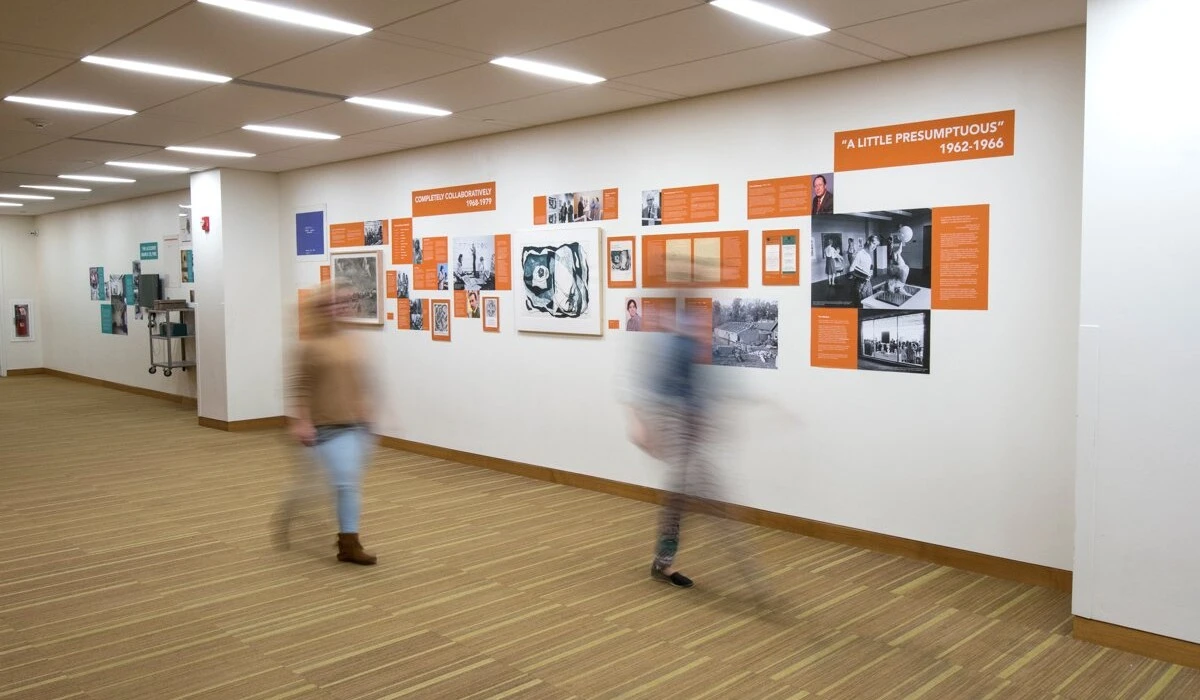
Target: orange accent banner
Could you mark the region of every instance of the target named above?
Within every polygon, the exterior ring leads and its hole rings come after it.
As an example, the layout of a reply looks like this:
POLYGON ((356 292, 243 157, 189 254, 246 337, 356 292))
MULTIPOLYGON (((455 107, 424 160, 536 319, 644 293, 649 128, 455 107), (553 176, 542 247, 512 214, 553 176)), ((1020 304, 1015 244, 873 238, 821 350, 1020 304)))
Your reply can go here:
POLYGON ((702 336, 708 340, 702 343, 696 362, 702 364, 712 364, 713 344, 712 322, 713 318, 713 303, 711 298, 690 298, 685 300, 685 311, 690 321, 696 324, 696 334, 702 336))
POLYGON ((453 306, 454 316, 460 318, 467 318, 467 294, 466 290, 455 290, 453 296, 453 306))
POLYGON ((413 252, 412 248, 413 222, 411 218, 391 219, 391 233, 392 265, 411 264, 413 252))
POLYGON ((835 171, 848 171, 1009 156, 1014 154, 1015 110, 996 112, 840 132, 834 134, 835 171))
POLYGON ((386 297, 390 299, 397 297, 397 272, 393 270, 389 270, 385 272, 386 286, 386 297))
POLYGON ((692 223, 714 222, 719 220, 719 184, 665 189, 661 190, 661 221, 662 225, 692 223))
POLYGON ((511 243, 511 234, 497 234, 495 238, 495 285, 497 291, 512 290, 511 243))
POLYGON ((401 330, 411 330, 410 321, 411 303, 409 299, 399 299, 397 302, 397 309, 396 316, 397 328, 401 330))
POLYGON ((489 211, 496 210, 496 182, 487 182, 417 191, 412 192, 412 217, 419 217, 489 211))
POLYGON ((320 268, 320 279, 319 277, 321 283, 328 283, 331 279, 331 269, 329 265, 321 265, 320 268))
POLYGON ((642 301, 642 323, 641 330, 648 332, 658 332, 670 330, 675 326, 676 317, 678 312, 675 298, 668 297, 664 298, 644 297, 642 301))
POLYGON ((445 290, 449 290, 449 265, 448 238, 443 236, 420 239, 422 261, 418 264, 414 261, 412 288, 416 290, 435 291, 439 290, 441 278, 445 277, 445 290))
POLYGON ((800 284, 799 263, 799 248, 800 232, 797 228, 786 230, 764 230, 762 241, 762 285, 767 286, 795 286, 800 284))
POLYGON ((535 196, 533 199, 533 221, 534 225, 545 225, 547 222, 547 196, 535 196))
POLYGON ((824 308, 813 308, 811 312, 811 366, 816 367, 838 369, 858 369, 858 309, 824 308))
POLYGON ((932 271, 933 309, 960 310, 987 310, 989 286, 989 228, 990 206, 985 205, 933 208, 933 240, 932 271))
POLYGON ((650 288, 690 287, 721 288, 744 288, 749 286, 748 273, 748 230, 683 234, 648 235, 642 237, 643 287, 650 288))
POLYGON ((388 321, 394 320, 395 316, 395 312, 387 312, 386 317, 388 321))
POLYGON ((364 222, 355 222, 351 223, 330 224, 330 248, 353 247, 361 247, 365 245, 365 231, 364 222))
POLYGON ((812 176, 801 176, 749 181, 747 185, 747 214, 749 219, 778 218, 783 217, 808 216, 812 214, 812 176))
POLYGON ((608 322, 608 328, 611 330, 619 330, 621 326, 620 320, 610 319, 608 322))

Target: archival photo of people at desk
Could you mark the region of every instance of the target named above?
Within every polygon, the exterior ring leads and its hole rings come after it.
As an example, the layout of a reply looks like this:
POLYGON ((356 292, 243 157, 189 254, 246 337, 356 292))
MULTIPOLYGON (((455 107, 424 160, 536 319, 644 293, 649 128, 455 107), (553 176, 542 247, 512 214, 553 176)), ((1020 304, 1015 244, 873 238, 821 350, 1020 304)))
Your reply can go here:
POLYGON ((932 308, 931 263, 932 209, 924 208, 812 216, 812 306, 817 307, 837 307, 890 310, 926 310, 932 308))
POLYGON ((495 270, 495 238, 491 236, 454 238, 451 258, 454 268, 453 290, 492 290, 496 289, 495 270))
POLYGON ((859 311, 859 345, 858 368, 862 370, 929 374, 930 311, 910 311, 863 309, 859 311))

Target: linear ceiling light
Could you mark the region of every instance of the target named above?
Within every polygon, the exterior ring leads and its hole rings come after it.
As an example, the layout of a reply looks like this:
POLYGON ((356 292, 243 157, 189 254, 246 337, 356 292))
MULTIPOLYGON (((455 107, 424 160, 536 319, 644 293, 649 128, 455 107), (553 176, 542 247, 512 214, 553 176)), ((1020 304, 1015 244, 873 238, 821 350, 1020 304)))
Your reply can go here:
POLYGON ((189 211, 192 207, 189 203, 189 205, 180 204, 179 207, 183 209, 189 209, 189 211))
POLYGON ((10 199, 33 200, 54 200, 56 197, 50 196, 23 194, 18 194, 0 193, 0 198, 10 199))
POLYGON ((135 183, 137 180, 131 179, 103 176, 81 175, 58 175, 60 179, 108 183, 135 183))
POLYGON ((253 131, 278 135, 305 138, 327 140, 334 140, 342 138, 339 135, 305 130, 271 126, 259 125, 244 125, 242 129, 253 131))
POLYGON ((509 57, 501 57, 491 61, 492 64, 556 79, 586 84, 593 84, 605 81, 605 78, 557 66, 528 60, 509 57))
POLYGON ((362 97, 351 97, 344 100, 349 103, 393 111, 413 114, 435 116, 447 116, 453 113, 447 110, 416 104, 397 101, 362 97))
POLYGON ((52 191, 75 192, 92 192, 90 188, 63 186, 37 185, 20 185, 21 188, 52 191))
POLYGON ((121 161, 109 161, 105 164, 109 166, 165 172, 187 172, 190 168, 179 166, 161 164, 121 161))
POLYGON ((175 67, 129 60, 103 57, 92 55, 81 58, 83 62, 127 70, 171 77, 217 83, 225 83, 231 81, 232 77, 175 67))
POLYGON ((371 32, 372 28, 316 14, 251 0, 198 0, 202 3, 250 14, 278 21, 356 36, 371 32))
POLYGON ((169 146, 164 150, 193 154, 223 157, 252 158, 257 155, 253 153, 229 150, 211 148, 176 146, 169 146))
POLYGON ((0 207, 20 207, 24 205, 20 203, 8 202, 0 202, 0 207))
POLYGON ((138 113, 133 110, 53 99, 16 96, 6 96, 5 101, 69 110, 129 116, 138 113))
POLYGON ((804 36, 812 36, 828 32, 831 29, 787 11, 779 9, 755 0, 711 0, 712 5, 719 8, 767 25, 795 33, 804 36))

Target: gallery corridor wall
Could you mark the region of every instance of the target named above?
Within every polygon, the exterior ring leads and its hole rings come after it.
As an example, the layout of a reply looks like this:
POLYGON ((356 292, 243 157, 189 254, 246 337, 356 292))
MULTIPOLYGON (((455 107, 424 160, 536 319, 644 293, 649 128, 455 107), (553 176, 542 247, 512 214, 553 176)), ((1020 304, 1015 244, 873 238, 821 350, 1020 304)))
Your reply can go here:
POLYGON ((0 303, 2 307, 3 328, 0 332, 0 343, 4 343, 3 356, 5 370, 40 368, 43 362, 42 313, 40 306, 40 287, 37 239, 30 233, 36 230, 34 217, 4 215, 0 217, 0 273, 0 303), (13 300, 28 300, 33 302, 33 342, 14 342, 14 331, 12 305, 13 300))
MULTIPOLYGON (((1082 103, 1084 31, 1072 30, 384 156, 282 174, 280 253, 291 328, 297 290, 317 283, 319 263, 296 261, 295 211, 324 205, 330 223, 411 216, 412 190, 495 180, 498 206, 494 212, 416 218, 415 237, 519 233, 532 227, 531 198, 549 193, 620 188, 620 219, 600 223, 607 236, 745 229, 751 230, 750 288, 722 294, 779 299, 779 370, 717 368, 749 397, 723 405, 725 447, 719 457, 730 502, 1065 569, 1072 563, 1074 425, 1082 103), (836 211, 852 212, 985 203, 991 204, 991 301, 989 311, 934 315, 933 370, 928 376, 815 369, 809 366, 808 245, 801 246, 802 285, 789 288, 761 288, 757 245, 761 229, 799 228, 806 241, 809 219, 747 220, 746 181, 831 171, 834 131, 1010 109, 1017 110, 1015 157, 836 174, 836 211), (720 183, 720 222, 641 228, 641 190, 720 183)), ((380 429, 391 436, 641 485, 663 486, 663 470, 630 445, 617 381, 632 360, 634 335, 607 329, 602 339, 515 333, 512 292, 500 292, 502 333, 493 334, 456 317, 452 343, 431 342, 429 332, 398 331, 393 323, 359 332, 371 347, 386 401, 380 429)), ((625 291, 607 293, 605 318, 618 319, 625 291)))

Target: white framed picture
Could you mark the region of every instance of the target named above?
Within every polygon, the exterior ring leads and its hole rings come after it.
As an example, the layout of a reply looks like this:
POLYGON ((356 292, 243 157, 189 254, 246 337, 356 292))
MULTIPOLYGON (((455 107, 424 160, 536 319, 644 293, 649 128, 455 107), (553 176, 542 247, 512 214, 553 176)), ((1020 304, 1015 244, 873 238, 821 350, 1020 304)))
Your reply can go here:
POLYGON ((382 271, 382 253, 378 251, 349 251, 330 254, 331 263, 330 267, 331 281, 336 288, 348 288, 351 293, 351 302, 347 315, 343 320, 353 324, 382 326, 384 322, 384 283, 382 271))
POLYGON ((526 232, 515 236, 512 256, 515 309, 514 320, 517 331, 599 336, 603 334, 604 322, 601 282, 605 269, 600 252, 602 232, 600 228, 576 228, 559 230, 526 232))

